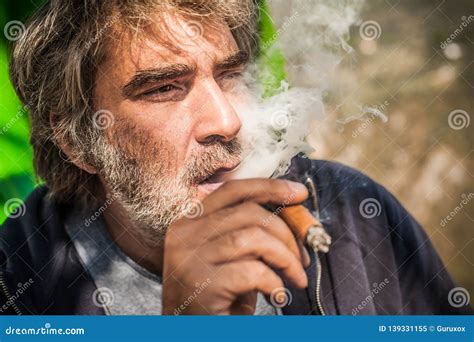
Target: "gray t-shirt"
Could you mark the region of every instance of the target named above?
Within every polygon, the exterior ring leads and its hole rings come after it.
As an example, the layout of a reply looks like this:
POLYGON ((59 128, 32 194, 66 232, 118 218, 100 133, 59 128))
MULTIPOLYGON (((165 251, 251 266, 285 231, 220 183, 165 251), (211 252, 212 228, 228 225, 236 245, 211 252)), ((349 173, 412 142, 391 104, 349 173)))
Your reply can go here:
MULTIPOLYGON (((125 254, 111 238, 100 215, 91 216, 77 211, 72 211, 66 219, 66 230, 76 249, 83 265, 92 278, 97 288, 93 296, 94 304, 104 308, 107 315, 162 315, 162 278, 150 272, 135 262, 125 254)), ((263 295, 259 293, 255 315, 273 315, 280 314, 278 310, 268 303, 263 295)), ((203 290, 206 284, 197 284, 197 289, 203 290)))

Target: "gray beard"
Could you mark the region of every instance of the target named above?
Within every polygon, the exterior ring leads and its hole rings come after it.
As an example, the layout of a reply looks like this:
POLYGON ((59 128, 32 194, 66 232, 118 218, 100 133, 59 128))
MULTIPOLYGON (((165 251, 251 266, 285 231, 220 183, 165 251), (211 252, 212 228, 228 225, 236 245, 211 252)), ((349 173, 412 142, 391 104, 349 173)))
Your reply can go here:
MULTIPOLYGON (((189 208, 189 204, 194 201, 197 194, 197 184, 199 180, 203 180, 228 160, 240 160, 241 146, 235 141, 230 144, 217 143, 208 147, 206 151, 194 157, 177 173, 173 168, 173 162, 176 158, 176 152, 158 145, 132 156, 107 141, 104 137, 100 137, 94 146, 93 158, 100 171, 99 175, 106 187, 108 197, 118 202, 134 225, 134 233, 140 235, 146 244, 154 247, 163 245, 166 232, 169 226, 183 216, 189 208), (147 154, 148 160, 142 157, 147 154)), ((148 147, 141 146, 144 150, 148 147)))

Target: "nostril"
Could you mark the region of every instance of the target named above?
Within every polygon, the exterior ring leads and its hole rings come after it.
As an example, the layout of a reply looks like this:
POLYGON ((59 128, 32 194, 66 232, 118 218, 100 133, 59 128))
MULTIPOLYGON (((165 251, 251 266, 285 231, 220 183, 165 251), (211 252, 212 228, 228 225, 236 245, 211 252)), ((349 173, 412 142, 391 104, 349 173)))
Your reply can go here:
POLYGON ((219 135, 211 135, 207 137, 201 142, 204 144, 214 144, 220 142, 225 142, 226 140, 227 139, 223 136, 219 135))

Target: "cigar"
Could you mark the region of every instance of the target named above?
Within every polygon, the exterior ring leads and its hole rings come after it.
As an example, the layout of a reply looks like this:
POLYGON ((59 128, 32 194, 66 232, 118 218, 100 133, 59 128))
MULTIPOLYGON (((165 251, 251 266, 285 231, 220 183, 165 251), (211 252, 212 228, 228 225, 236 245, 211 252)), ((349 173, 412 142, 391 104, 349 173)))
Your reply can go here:
POLYGON ((308 209, 302 205, 291 205, 293 206, 288 206, 281 209, 278 215, 286 222, 296 237, 305 243, 316 252, 321 252, 326 253, 329 251, 329 247, 331 243, 331 238, 327 233, 319 219, 312 215, 308 209))

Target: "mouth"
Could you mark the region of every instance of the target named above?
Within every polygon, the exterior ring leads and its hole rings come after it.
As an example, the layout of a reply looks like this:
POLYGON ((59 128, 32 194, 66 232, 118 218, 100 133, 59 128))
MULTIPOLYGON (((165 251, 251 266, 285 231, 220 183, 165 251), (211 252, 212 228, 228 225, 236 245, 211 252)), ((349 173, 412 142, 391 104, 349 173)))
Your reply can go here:
POLYGON ((197 185, 199 193, 204 197, 208 195, 219 188, 228 178, 227 176, 234 171, 240 166, 240 161, 238 164, 228 167, 221 167, 217 169, 210 175, 206 178, 198 183, 197 185))

